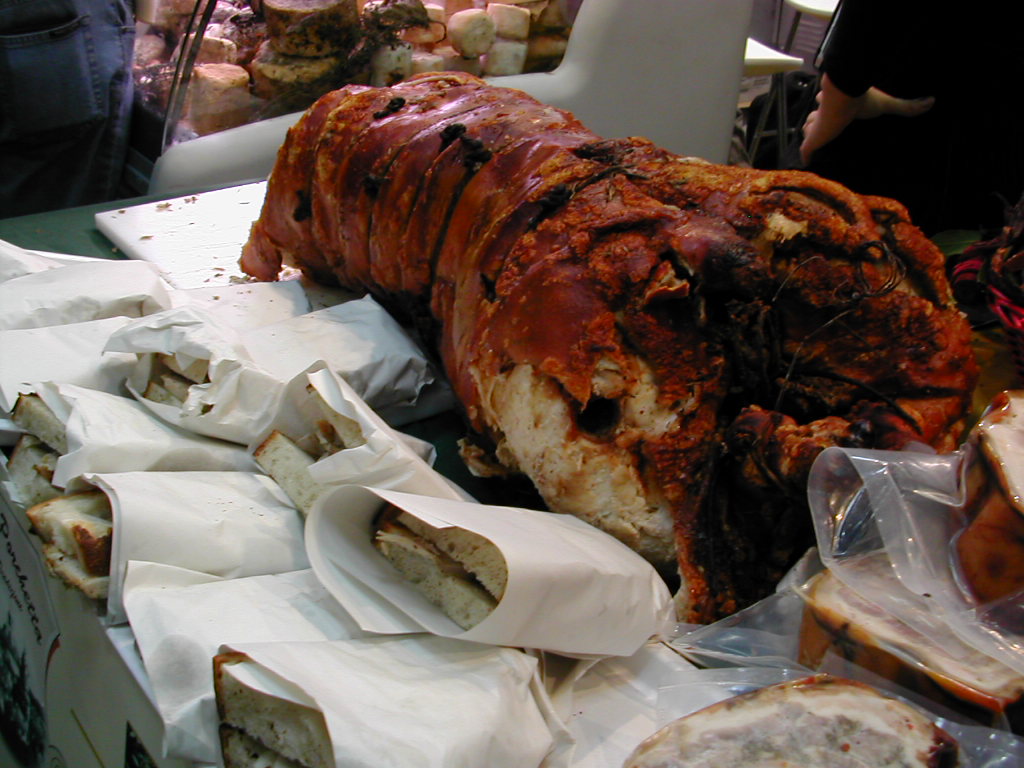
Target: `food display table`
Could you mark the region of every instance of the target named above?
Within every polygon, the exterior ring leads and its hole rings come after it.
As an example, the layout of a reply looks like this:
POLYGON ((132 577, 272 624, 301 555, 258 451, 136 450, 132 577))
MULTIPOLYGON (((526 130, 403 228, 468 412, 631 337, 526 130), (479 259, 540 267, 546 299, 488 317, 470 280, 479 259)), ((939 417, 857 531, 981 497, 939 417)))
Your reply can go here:
MULTIPOLYGON (((205 768, 210 764, 163 756, 165 727, 131 627, 106 623, 97 604, 48 575, 37 537, 28 534, 26 522, 0 496, 0 522, 5 552, 0 561, 4 585, 2 608, 6 608, 2 666, 5 704, 0 716, 5 738, 0 741, 0 765, 16 768, 108 768, 112 767, 205 768)), ((252 184, 220 189, 203 189, 175 197, 151 196, 0 221, 0 239, 26 249, 105 259, 131 258, 150 261, 186 282, 229 281, 240 243, 262 200, 262 185, 252 184)), ((665 655, 617 660, 594 684, 581 688, 577 727, 593 744, 601 742, 601 726, 617 722, 627 699, 641 699, 661 716, 662 693, 670 700, 672 688, 658 689, 660 676, 694 666, 670 649, 665 655), (605 700, 592 692, 609 686, 616 695, 605 700)), ((457 442, 464 432, 460 415, 445 411, 402 426, 402 431, 433 444, 437 454, 435 469, 481 502, 522 507, 539 506, 539 500, 523 487, 499 485, 472 476, 458 456, 457 442)), ((978 403, 1014 383, 1005 346, 997 336, 980 334, 975 347, 988 365, 978 403)), ((636 743, 635 733, 650 734, 654 723, 631 723, 618 738, 636 743)), ((729 674, 709 676, 706 686, 740 687, 729 674)), ((611 765, 600 757, 580 761, 579 766, 611 765)), ((791 676, 803 674, 795 663, 791 676)))
MULTIPOLYGON (((12 509, 0 498, 3 532, 6 623, 3 647, 7 689, 14 701, 21 695, 29 703, 23 711, 39 713, 45 705, 48 736, 42 764, 50 768, 111 768, 115 766, 185 768, 194 762, 161 757, 162 723, 154 707, 152 692, 129 626, 106 627, 97 611, 97 604, 48 575, 36 539, 20 526, 12 509)), ((36 251, 118 260, 127 254, 98 227, 97 220, 117 218, 119 211, 138 211, 144 214, 167 210, 165 200, 201 199, 204 194, 233 196, 232 190, 199 190, 183 196, 154 195, 0 220, 0 239, 36 251)), ((449 411, 403 427, 403 431, 433 443, 437 451, 436 468, 462 486, 481 495, 494 492, 471 475, 457 456, 456 440, 461 436, 461 418, 449 411)), ((14 737, 0 740, 0 765, 27 768, 34 764, 9 746, 39 738, 39 730, 9 707, 0 715, 0 722, 14 737)))

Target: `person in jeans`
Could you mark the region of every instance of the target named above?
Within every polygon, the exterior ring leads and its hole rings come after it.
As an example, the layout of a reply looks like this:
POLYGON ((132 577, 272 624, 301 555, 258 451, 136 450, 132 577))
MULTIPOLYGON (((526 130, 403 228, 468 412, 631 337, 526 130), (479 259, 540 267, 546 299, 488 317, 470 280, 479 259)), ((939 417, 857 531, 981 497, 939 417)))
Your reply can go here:
POLYGON ((134 26, 132 7, 126 0, 0 0, 0 218, 114 199, 125 162, 132 97, 131 69, 134 26))

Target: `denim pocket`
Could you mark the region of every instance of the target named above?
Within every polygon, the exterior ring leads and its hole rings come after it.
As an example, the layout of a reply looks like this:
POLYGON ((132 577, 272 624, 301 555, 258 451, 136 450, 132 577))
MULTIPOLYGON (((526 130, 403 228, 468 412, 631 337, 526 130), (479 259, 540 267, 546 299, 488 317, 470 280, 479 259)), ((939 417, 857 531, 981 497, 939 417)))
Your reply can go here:
POLYGON ((96 54, 88 15, 82 15, 53 27, 16 34, 0 35, 0 141, 10 141, 58 129, 69 128, 101 119, 105 114, 104 96, 97 80, 96 54))

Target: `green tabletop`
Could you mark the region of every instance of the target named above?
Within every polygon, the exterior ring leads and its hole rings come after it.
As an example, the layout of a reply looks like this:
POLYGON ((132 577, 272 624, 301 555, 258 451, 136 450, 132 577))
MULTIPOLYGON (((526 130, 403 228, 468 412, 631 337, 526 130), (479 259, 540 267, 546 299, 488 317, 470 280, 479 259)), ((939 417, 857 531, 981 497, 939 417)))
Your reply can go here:
POLYGON ((103 212, 210 190, 200 189, 191 191, 179 191, 162 195, 141 196, 65 209, 0 219, 0 239, 28 249, 100 258, 121 258, 119 251, 95 226, 95 214, 103 212))
MULTIPOLYGON (((95 214, 123 204, 119 202, 100 204, 9 218, 0 220, 0 239, 28 249, 104 258, 119 258, 119 252, 107 238, 96 229, 94 221, 95 214)), ((133 205, 135 201, 125 201, 123 205, 133 205)))

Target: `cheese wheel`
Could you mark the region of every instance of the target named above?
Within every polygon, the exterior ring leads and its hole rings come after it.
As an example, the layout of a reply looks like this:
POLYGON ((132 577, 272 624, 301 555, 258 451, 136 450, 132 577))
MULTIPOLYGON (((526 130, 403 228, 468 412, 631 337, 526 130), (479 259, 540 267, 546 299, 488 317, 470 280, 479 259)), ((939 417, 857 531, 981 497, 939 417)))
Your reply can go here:
POLYGON ((530 13, 526 8, 505 3, 489 3, 486 10, 494 22, 496 34, 498 38, 509 40, 524 41, 528 39, 530 31, 530 13))
POLYGON ((519 74, 523 71, 528 47, 526 41, 508 40, 496 40, 483 58, 483 75, 488 76, 505 76, 519 74))
POLYGON ((496 33, 494 19, 483 9, 470 9, 455 14, 449 19, 448 34, 452 46, 464 57, 471 58, 483 55, 489 49, 496 39, 496 33))

